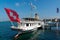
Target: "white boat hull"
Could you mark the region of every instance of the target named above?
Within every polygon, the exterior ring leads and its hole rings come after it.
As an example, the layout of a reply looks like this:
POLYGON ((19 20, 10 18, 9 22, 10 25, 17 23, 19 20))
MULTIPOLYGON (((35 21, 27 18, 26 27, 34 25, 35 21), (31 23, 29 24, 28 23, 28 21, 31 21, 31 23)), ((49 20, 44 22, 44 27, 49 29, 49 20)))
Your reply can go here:
MULTIPOLYGON (((12 26, 11 29, 13 29, 13 30, 17 30, 17 31, 34 31, 34 30, 37 30, 39 27, 21 27, 19 28, 19 27, 12 26)), ((41 27, 41 26, 40 27, 41 27)))

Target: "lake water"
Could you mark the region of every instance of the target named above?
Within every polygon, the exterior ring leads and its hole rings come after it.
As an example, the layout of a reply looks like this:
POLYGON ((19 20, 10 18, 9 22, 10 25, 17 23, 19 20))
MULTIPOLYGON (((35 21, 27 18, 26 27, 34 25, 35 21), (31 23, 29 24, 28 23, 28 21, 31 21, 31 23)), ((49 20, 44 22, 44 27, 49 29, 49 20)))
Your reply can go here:
MULTIPOLYGON (((36 31, 29 33, 25 33, 20 35, 17 40, 60 40, 60 31, 54 30, 36 30, 36 31)), ((10 28, 11 26, 10 22, 6 21, 8 22, 0 22, 0 40, 14 40, 14 37, 17 33, 17 31, 10 30, 12 29, 10 28)), ((17 26, 16 22, 15 25, 16 26, 17 26)))

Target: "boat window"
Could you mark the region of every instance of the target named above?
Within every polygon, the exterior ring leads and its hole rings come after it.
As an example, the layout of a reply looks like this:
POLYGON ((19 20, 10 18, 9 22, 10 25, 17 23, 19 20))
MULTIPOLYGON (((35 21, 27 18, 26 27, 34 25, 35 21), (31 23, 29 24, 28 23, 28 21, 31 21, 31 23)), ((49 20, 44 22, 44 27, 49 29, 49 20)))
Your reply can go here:
POLYGON ((30 25, 31 27, 31 24, 30 25))
POLYGON ((37 24, 40 25, 40 23, 37 24))
POLYGON ((26 26, 29 26, 29 24, 26 24, 26 26))
POLYGON ((22 23, 21 24, 22 26, 22 23))

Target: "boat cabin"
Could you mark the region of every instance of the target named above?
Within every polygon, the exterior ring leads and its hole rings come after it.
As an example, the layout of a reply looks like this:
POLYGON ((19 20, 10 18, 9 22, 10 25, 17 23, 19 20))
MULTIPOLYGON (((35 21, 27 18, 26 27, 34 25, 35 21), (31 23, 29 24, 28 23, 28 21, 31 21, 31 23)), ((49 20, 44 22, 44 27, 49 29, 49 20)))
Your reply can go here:
POLYGON ((34 27, 32 26, 36 27, 35 26, 41 27, 39 26, 43 23, 42 22, 41 20, 38 20, 34 18, 23 18, 23 21, 21 21, 20 26, 25 27, 34 27))

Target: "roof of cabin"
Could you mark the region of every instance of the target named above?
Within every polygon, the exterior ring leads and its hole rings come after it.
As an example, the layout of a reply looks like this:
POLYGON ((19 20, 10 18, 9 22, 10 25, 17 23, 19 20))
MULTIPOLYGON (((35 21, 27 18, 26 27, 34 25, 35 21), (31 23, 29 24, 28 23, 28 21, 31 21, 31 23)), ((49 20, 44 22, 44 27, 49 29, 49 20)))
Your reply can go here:
POLYGON ((22 18, 25 20, 35 21, 39 21, 39 19, 31 18, 22 18))

